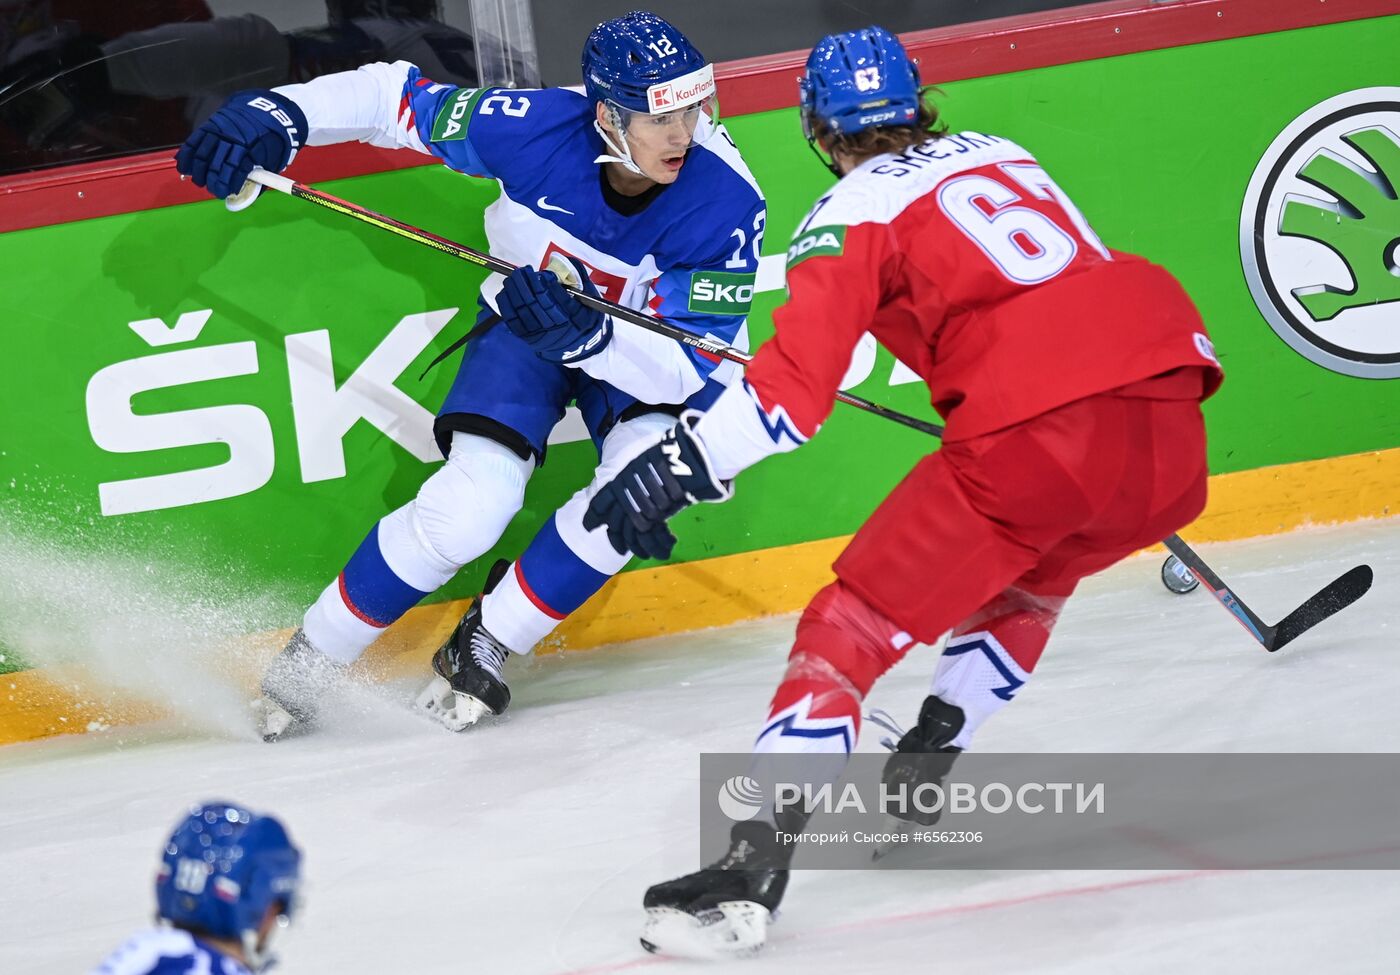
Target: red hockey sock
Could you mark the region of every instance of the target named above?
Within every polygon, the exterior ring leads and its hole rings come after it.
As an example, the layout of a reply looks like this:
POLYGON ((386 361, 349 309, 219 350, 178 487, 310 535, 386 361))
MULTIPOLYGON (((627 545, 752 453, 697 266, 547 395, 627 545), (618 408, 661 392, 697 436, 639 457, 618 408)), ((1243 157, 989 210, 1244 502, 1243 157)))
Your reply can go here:
POLYGON ((771 702, 769 716, 755 744, 755 750, 779 752, 851 752, 860 726, 860 703, 875 681, 901 658, 913 639, 838 580, 819 592, 805 610, 799 622, 786 673, 771 702))

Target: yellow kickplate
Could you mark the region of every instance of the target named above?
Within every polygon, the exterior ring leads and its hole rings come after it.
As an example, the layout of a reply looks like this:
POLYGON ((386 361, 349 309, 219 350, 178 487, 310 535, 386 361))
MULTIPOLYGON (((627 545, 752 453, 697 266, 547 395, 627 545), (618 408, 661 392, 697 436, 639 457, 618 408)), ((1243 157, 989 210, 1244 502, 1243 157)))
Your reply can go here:
MULTIPOLYGON (((830 566, 848 540, 846 536, 681 564, 635 570, 614 578, 540 646, 537 652, 570 651, 738 622, 801 609, 813 594, 833 578, 830 566)), ((1221 541, 1286 532, 1308 525, 1337 523, 1396 514, 1400 490, 1400 452, 1399 448, 1212 476, 1207 511, 1180 534, 1190 543, 1221 541)), ((0 744, 151 719, 160 715, 159 706, 146 702, 105 699, 83 686, 81 674, 26 671, 0 677, 0 744)), ((359 666, 376 679, 428 676, 427 660, 469 606, 464 599, 412 609, 372 647, 359 666)), ((290 630, 264 642, 280 646, 290 630)))

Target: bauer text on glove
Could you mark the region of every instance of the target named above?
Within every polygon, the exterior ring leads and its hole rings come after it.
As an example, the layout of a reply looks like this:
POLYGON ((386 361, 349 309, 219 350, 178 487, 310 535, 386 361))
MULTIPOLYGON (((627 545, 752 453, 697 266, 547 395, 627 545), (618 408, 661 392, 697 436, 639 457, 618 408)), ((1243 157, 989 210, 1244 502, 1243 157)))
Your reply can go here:
POLYGON ((239 191, 254 167, 277 173, 286 168, 307 138, 308 125, 304 112, 292 100, 271 90, 254 89, 235 93, 219 109, 190 134, 176 154, 176 169, 216 197, 223 198, 239 191))
MULTIPOLYGON (((582 304, 566 292, 554 271, 539 271, 526 266, 518 268, 508 276, 496 300, 499 313, 510 331, 529 344, 541 359, 571 366, 597 354, 606 347, 612 336, 612 319, 600 311, 582 304)), ((598 291, 588 277, 587 267, 570 257, 581 291, 598 298, 598 291)))

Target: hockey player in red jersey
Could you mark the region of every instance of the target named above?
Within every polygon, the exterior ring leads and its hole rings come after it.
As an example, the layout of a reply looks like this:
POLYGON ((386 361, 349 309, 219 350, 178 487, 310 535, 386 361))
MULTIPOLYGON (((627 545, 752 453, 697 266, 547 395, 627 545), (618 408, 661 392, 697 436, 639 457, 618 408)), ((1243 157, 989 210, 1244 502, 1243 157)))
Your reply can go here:
MULTIPOLYGON (((921 460, 861 528, 833 566, 837 580, 815 595, 799 622, 788 668, 755 744, 755 753, 830 753, 838 775, 859 731, 861 699, 913 643, 932 643, 952 629, 916 723, 886 765, 886 780, 910 775, 920 754, 924 777, 942 777, 982 724, 1030 678, 1064 603, 1081 579, 1174 532, 1200 514, 1206 499, 1205 437, 1199 403, 1216 389, 1222 376, 1200 316, 1170 273, 1140 257, 1108 250, 1067 195, 1025 149, 993 135, 948 132, 920 90, 917 68, 894 37, 878 27, 824 38, 812 52, 800 87, 804 134, 840 180, 809 212, 788 249, 788 302, 774 313, 776 336, 758 351, 745 377, 702 416, 691 412, 656 445, 636 456, 591 502, 585 526, 605 527, 617 550, 665 558, 674 542, 665 520, 695 501, 723 501, 735 474, 765 457, 802 446, 826 419, 856 343, 867 330, 924 379, 947 426, 942 448, 921 460)), ((698 937, 722 954, 756 950, 785 887, 792 849, 780 845, 774 823, 762 817, 735 825, 729 854, 711 867, 648 890, 646 947, 670 951, 698 937)))

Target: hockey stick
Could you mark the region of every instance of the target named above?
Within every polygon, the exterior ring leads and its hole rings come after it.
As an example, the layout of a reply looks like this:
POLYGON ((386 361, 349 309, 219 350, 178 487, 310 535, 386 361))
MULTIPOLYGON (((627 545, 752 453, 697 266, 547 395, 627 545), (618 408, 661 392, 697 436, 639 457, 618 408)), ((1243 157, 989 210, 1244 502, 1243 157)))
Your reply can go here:
MULTIPOLYGON (((1274 652, 1310 628, 1359 599, 1370 587, 1374 576, 1369 565, 1357 566, 1329 584, 1274 626, 1265 623, 1247 607, 1180 536, 1173 533, 1163 544, 1209 586, 1213 595, 1267 651, 1274 652)), ((249 207, 263 186, 311 202, 501 274, 510 274, 514 265, 266 170, 254 170, 242 189, 225 202, 231 211, 249 207)), ((746 365, 753 357, 724 344, 698 336, 658 319, 570 288, 564 289, 581 303, 720 358, 746 365)), ((941 425, 923 421, 849 394, 837 392, 838 400, 939 438, 945 430, 941 425)))
MULTIPOLYGON (((233 211, 244 209, 254 201, 261 186, 313 203, 498 273, 510 274, 517 266, 490 255, 465 246, 279 175, 257 168, 240 191, 227 199, 226 204, 233 211)), ((580 303, 614 317, 667 337, 715 357, 746 365, 753 357, 723 343, 688 332, 663 320, 566 286, 565 291, 580 303)), ((943 426, 897 412, 868 400, 838 391, 836 398, 840 401, 936 437, 943 434, 943 426)))
POLYGON ((1373 569, 1367 564, 1356 566, 1331 582, 1274 625, 1267 624, 1240 599, 1184 540, 1175 534, 1164 540, 1164 544, 1192 573, 1205 582, 1213 595, 1267 651, 1274 652, 1292 641, 1304 632, 1353 603, 1368 591, 1373 581, 1373 569))

